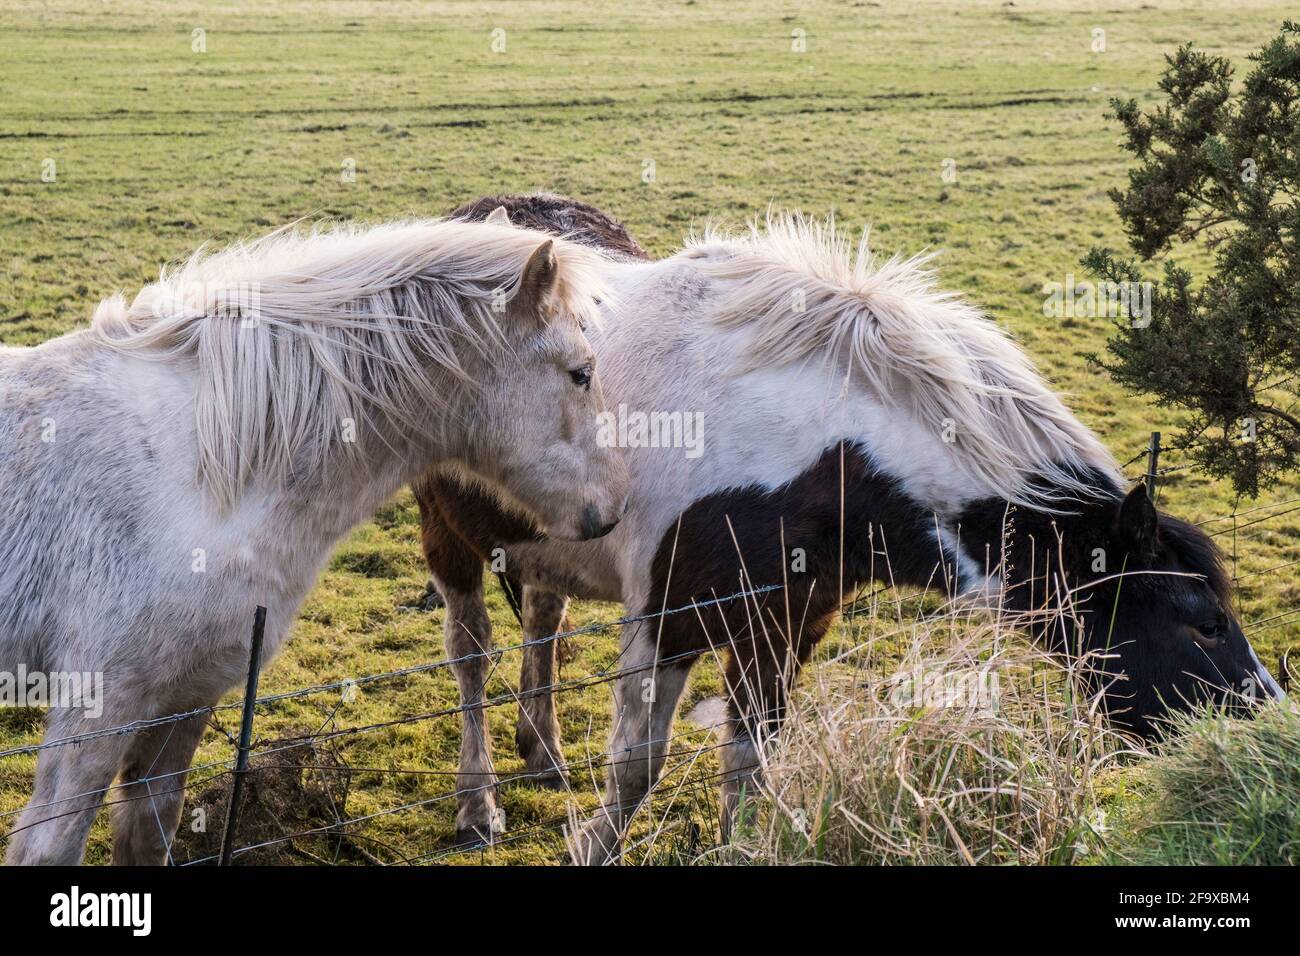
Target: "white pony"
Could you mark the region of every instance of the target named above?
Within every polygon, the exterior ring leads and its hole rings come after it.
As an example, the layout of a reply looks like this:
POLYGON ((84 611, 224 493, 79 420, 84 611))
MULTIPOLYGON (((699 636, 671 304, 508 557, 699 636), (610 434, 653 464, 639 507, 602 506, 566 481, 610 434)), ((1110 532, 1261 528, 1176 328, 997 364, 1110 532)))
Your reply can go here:
POLYGON ((214 255, 199 255, 142 290, 130 306, 119 296, 101 303, 89 328, 29 349, 0 348, 0 672, 102 674, 102 699, 92 708, 52 708, 32 799, 9 837, 8 863, 76 863, 105 792, 121 773, 123 799, 115 802, 114 863, 164 863, 181 810, 184 776, 206 722, 203 715, 130 734, 96 735, 98 731, 211 705, 246 671, 253 608, 267 606, 264 660, 275 654, 335 542, 410 479, 439 464, 500 494, 556 538, 585 539, 609 531, 625 507, 628 477, 619 452, 598 446, 596 420, 604 405, 580 322, 596 320, 600 265, 590 250, 524 230, 465 222, 418 221, 374 227, 282 232, 214 255))

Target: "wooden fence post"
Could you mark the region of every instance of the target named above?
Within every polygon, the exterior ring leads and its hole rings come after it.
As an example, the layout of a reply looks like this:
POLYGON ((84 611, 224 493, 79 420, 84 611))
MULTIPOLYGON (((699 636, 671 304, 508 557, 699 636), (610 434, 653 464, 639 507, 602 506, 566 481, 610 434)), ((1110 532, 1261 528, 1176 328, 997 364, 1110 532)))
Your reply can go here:
POLYGON ((1158 459, 1160 451, 1161 432, 1151 432, 1148 450, 1148 465, 1146 481, 1148 495, 1154 505, 1156 499, 1157 491, 1158 459))

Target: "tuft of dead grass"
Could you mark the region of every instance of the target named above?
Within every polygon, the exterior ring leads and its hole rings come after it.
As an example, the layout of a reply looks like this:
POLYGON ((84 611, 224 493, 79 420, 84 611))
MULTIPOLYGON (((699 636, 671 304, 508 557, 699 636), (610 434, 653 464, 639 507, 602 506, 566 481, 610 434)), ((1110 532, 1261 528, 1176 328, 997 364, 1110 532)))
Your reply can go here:
POLYGON ((1104 725, 1095 699, 1080 695, 1083 673, 1094 661, 1066 663, 1031 645, 1010 621, 951 611, 910 623, 882 636, 876 621, 869 636, 839 655, 839 666, 819 668, 812 688, 796 694, 787 723, 766 756, 758 799, 744 801, 732 846, 703 856, 718 861, 775 864, 1060 864, 1074 862, 1095 847, 1103 831, 1095 779, 1131 751, 1131 745, 1104 725), (894 666, 880 668, 881 643, 885 642, 894 666), (858 661, 876 661, 872 669, 853 665, 858 661))
MULTIPOLYGON (((252 757, 242 798, 234 846, 245 849, 231 861, 241 865, 265 865, 309 862, 334 863, 353 856, 348 835, 330 826, 346 816, 351 774, 328 747, 294 747, 252 757), (303 831, 313 831, 308 837, 291 837, 303 831)), ((188 799, 171 853, 178 863, 215 859, 221 851, 234 777, 225 773, 188 799)))

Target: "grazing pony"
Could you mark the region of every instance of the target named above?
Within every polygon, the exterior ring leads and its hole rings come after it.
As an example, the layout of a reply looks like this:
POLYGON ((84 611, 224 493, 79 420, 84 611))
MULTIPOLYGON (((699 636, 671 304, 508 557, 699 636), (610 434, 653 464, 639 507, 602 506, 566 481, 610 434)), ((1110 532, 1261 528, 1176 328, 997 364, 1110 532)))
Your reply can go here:
POLYGON ((142 290, 131 305, 116 296, 98 306, 90 328, 26 349, 0 348, 0 671, 102 674, 103 694, 92 711, 63 707, 50 710, 33 796, 9 837, 8 863, 77 863, 103 794, 121 774, 123 789, 115 810, 113 860, 118 863, 164 863, 181 809, 185 774, 206 722, 203 715, 123 735, 99 731, 211 705, 247 671, 253 607, 266 605, 265 660, 276 652, 335 543, 406 483, 438 465, 493 494, 556 539, 584 539, 609 531, 623 512, 629 479, 619 451, 598 445, 594 420, 604 407, 580 321, 597 319, 601 264, 587 248, 520 229, 463 222, 418 221, 380 226, 280 233, 212 255, 199 255, 142 290))
MULTIPOLYGON (((980 596, 1024 616, 1040 641, 1067 654, 1105 652, 1096 677, 1110 718, 1134 733, 1153 736, 1169 711, 1201 701, 1282 695, 1254 653, 1230 607, 1227 579, 1211 541, 1198 528, 1155 510, 1143 486, 1130 491, 1109 452, 1063 405, 1011 339, 973 307, 938 289, 920 259, 878 262, 830 225, 782 215, 738 237, 710 231, 667 260, 645 261, 625 246, 613 249, 604 274, 611 291, 604 328, 592 337, 633 477, 629 510, 615 532, 598 542, 578 544, 542 540, 526 517, 454 477, 435 473, 416 485, 426 558, 447 605, 446 633, 485 650, 491 642, 481 591, 483 556, 504 548, 510 590, 521 593, 524 636, 532 641, 555 632, 569 596, 622 601, 633 617, 750 589, 778 588, 746 599, 627 625, 622 634, 604 808, 578 837, 579 858, 594 863, 616 858, 625 825, 660 773, 676 707, 695 658, 714 649, 723 651, 730 718, 721 750, 724 836, 741 787, 752 782, 761 746, 779 727, 791 680, 858 584, 875 580, 980 596), (686 417, 704 427, 702 447, 677 447, 664 436, 686 417)), ((553 699, 535 691, 552 681, 553 642, 526 648, 516 742, 529 770, 563 786, 563 767, 553 699)), ((482 711, 466 713, 458 826, 464 836, 493 836, 492 770, 482 711)), ((545 226, 534 197, 507 197, 492 216, 545 226)), ((466 704, 481 702, 486 662, 461 664, 466 704)))

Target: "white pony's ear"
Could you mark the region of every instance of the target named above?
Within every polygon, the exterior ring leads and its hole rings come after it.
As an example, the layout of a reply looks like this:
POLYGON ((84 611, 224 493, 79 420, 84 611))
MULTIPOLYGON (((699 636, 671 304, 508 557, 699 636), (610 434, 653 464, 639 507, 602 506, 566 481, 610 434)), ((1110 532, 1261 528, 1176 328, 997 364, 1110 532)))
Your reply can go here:
POLYGON ((548 300, 555 290, 558 278, 558 261, 554 251, 554 241, 548 238, 532 252, 524 266, 516 302, 522 311, 532 316, 539 327, 546 325, 549 320, 548 300))
POLYGON ((501 225, 510 225, 510 220, 508 212, 504 205, 499 205, 485 218, 486 223, 501 225))

